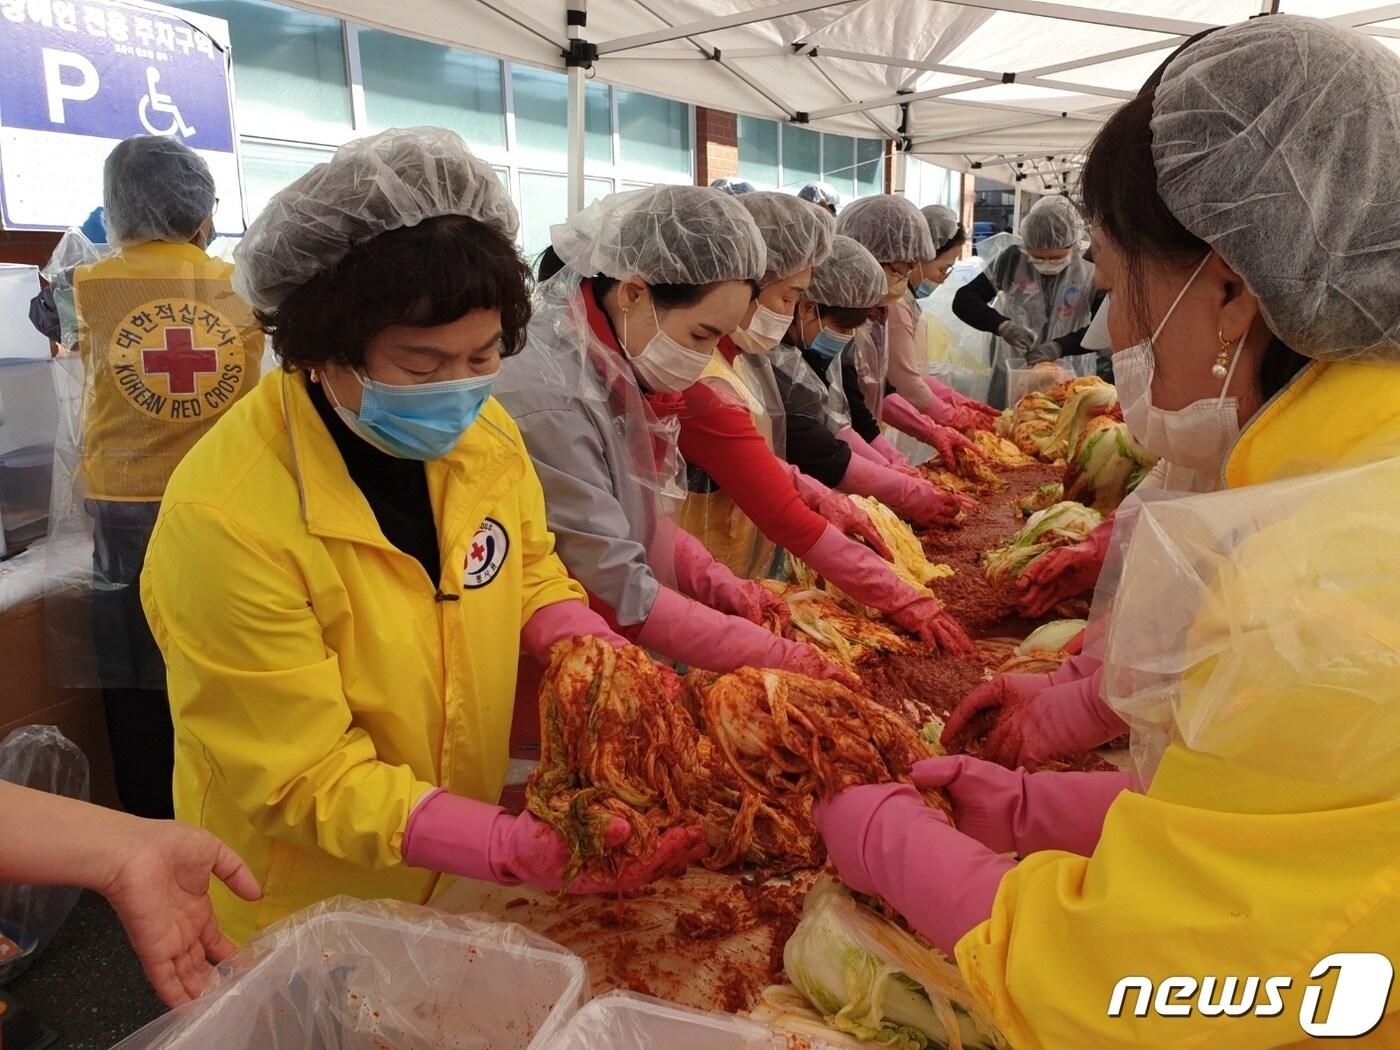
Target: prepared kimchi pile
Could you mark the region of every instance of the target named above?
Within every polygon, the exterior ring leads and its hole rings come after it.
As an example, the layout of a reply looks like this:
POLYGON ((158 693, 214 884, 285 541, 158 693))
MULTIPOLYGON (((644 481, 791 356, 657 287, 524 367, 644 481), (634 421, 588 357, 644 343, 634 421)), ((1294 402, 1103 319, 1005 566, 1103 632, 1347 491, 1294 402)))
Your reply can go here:
MULTIPOLYGON (((683 683, 636 647, 617 648, 596 638, 575 638, 557 643, 541 687, 541 758, 525 790, 528 810, 560 832, 572 849, 571 876, 583 870, 602 876, 613 875, 625 861, 647 857, 665 831, 678 826, 701 826, 709 849, 704 864, 714 870, 740 864, 771 873, 821 865, 825 855, 810 818, 813 802, 851 785, 908 780, 911 764, 933 753, 914 728, 874 702, 837 684, 778 670, 745 668, 724 676, 695 672, 683 683), (605 846, 603 832, 613 817, 627 819, 633 833, 618 847, 605 846)), ((927 800, 946 809, 946 801, 929 791, 927 800)))

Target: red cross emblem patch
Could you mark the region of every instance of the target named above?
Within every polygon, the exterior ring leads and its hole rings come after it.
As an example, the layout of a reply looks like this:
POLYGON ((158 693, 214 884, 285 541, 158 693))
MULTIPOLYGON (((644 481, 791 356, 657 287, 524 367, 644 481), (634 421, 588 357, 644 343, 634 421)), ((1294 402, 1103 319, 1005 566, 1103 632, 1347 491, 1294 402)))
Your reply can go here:
POLYGON ((488 517, 483 522, 468 545, 463 584, 465 588, 474 589, 490 583, 497 575, 504 564, 509 550, 509 537, 503 526, 496 520, 488 517))
POLYGON ((182 298, 150 300, 130 312, 113 330, 107 356, 110 376, 127 401, 146 415, 170 422, 211 421, 236 400, 251 377, 246 365, 246 352, 237 324, 218 309, 197 300, 182 298))

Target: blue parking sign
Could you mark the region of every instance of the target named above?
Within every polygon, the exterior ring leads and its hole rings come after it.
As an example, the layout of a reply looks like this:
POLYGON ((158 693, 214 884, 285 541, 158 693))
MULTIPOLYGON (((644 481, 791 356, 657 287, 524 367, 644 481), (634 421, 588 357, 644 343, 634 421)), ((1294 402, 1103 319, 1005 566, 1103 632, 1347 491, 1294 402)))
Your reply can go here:
POLYGON ((102 162, 117 142, 132 135, 152 134, 176 136, 207 159, 221 199, 215 227, 224 234, 243 231, 242 193, 233 113, 227 27, 222 21, 133 0, 0 0, 0 175, 0 220, 10 229, 61 229, 78 224, 101 200, 102 162))

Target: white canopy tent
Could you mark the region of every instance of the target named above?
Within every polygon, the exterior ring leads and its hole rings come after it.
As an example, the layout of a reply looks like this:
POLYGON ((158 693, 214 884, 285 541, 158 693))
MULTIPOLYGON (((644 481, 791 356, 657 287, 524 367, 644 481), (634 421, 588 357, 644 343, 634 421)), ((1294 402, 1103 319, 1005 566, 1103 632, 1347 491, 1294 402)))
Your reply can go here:
POLYGON ((584 185, 584 78, 591 77, 708 107, 801 124, 821 131, 894 140, 901 151, 945 167, 981 173, 1008 182, 1027 176, 1040 179, 1039 191, 1072 170, 1097 128, 1185 38, 1214 26, 1279 12, 1325 17, 1366 30, 1400 52, 1400 3, 1378 5, 1371 0, 769 0, 290 0, 297 6, 373 26, 569 73, 569 211, 582 207, 584 185))

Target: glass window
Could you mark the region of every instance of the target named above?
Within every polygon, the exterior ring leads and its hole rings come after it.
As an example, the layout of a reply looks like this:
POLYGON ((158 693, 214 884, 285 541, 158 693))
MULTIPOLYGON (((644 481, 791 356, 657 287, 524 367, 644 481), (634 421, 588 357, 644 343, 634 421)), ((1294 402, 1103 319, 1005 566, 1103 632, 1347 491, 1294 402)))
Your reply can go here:
POLYGON ((635 91, 616 89, 621 163, 630 168, 643 167, 689 177, 692 172, 692 147, 689 108, 686 104, 635 91))
POLYGON ((841 196, 843 200, 851 199, 855 193, 855 140, 851 137, 827 134, 822 136, 822 160, 823 180, 829 183, 841 196))
POLYGON ((244 175, 245 198, 249 220, 255 218, 262 210, 271 196, 303 174, 315 165, 330 160, 333 150, 269 144, 245 140, 240 145, 244 175))
MULTIPOLYGON (((567 79, 565 75, 533 67, 511 64, 511 78, 514 109, 516 146, 524 149, 555 154, 562 158, 567 153, 567 79)), ((608 85, 590 81, 585 88, 586 159, 612 164, 612 127, 608 85)))
POLYGON ((240 133, 279 138, 300 138, 339 143, 353 124, 341 22, 336 19, 292 9, 259 0, 185 0, 175 6, 228 20, 233 51, 237 113, 240 133))
POLYGON ((456 130, 470 144, 505 146, 503 93, 499 60, 391 33, 365 29, 358 32, 367 117, 374 128, 434 125, 456 130))
POLYGON ((884 193, 884 140, 862 138, 856 140, 857 159, 856 186, 856 195, 861 196, 884 193))
POLYGON ((783 172, 782 185, 784 189, 795 192, 807 183, 820 180, 821 165, 820 158, 821 137, 819 133, 796 125, 784 124, 782 128, 782 164, 783 172))
POLYGON ((760 187, 774 187, 779 183, 778 124, 774 121, 740 115, 738 119, 738 152, 740 176, 760 187))
MULTIPOLYGON (((519 176, 520 186, 521 239, 523 254, 532 267, 537 257, 550 243, 550 226, 565 221, 567 217, 567 179, 565 175, 534 172, 521 172, 519 176)), ((613 180, 590 178, 585 180, 585 205, 613 192, 613 180)))

